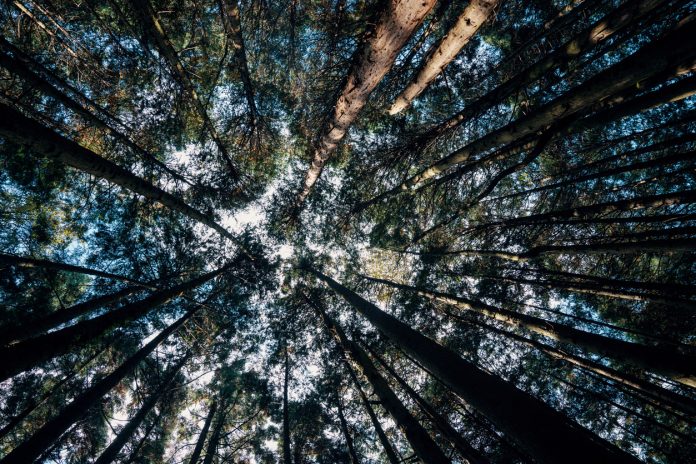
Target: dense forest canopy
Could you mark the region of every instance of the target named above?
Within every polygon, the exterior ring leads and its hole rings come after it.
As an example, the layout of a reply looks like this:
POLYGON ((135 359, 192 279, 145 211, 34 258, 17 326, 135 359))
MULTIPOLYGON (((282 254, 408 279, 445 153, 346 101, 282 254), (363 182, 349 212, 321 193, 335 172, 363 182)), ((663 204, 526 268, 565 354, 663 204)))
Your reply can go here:
POLYGON ((676 0, 4 0, 0 10, 0 464, 55 463, 285 463, 690 463, 696 452, 696 3, 676 0))

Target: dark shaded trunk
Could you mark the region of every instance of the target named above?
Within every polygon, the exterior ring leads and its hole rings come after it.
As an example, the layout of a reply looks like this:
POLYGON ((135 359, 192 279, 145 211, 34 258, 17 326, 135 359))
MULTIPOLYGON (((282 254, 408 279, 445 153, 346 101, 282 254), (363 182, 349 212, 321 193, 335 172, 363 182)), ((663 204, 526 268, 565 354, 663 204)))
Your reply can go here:
POLYGON ((382 12, 373 30, 366 36, 363 46, 355 55, 353 65, 347 77, 343 88, 326 123, 318 135, 313 154, 311 164, 306 174, 296 202, 297 208, 301 207, 319 178, 326 163, 333 154, 350 127, 366 104, 369 96, 392 66, 400 50, 435 4, 435 0, 390 0, 381 2, 382 12))
POLYGON ((440 432, 449 440, 460 455, 463 458, 470 464, 490 464, 489 460, 477 450, 471 446, 468 442, 442 415, 417 392, 380 356, 367 344, 363 344, 371 354, 387 371, 428 416, 440 432))
POLYGON ((189 464, 197 464, 202 452, 212 421, 215 416, 217 410, 218 404, 217 400, 213 400, 210 407, 197 441, 195 447, 189 460, 189 464))
POLYGON ((30 317, 28 320, 20 322, 18 325, 0 329, 0 346, 4 347, 22 340, 34 337, 46 332, 74 319, 86 315, 99 308, 116 302, 129 295, 142 290, 143 289, 136 287, 127 287, 119 291, 109 294, 93 298, 84 302, 65 308, 55 311, 41 318, 30 317))
POLYGON ((191 353, 188 353, 167 372, 156 391, 147 398, 138 411, 120 431, 116 437, 94 462, 94 464, 109 464, 115 461, 121 450, 132 437, 135 432, 140 426, 148 414, 160 400, 165 393, 176 376, 184 365, 191 357, 191 353))
POLYGON ((140 349, 113 372, 97 382, 70 402, 58 415, 50 420, 35 432, 25 441, 0 460, 0 464, 24 464, 32 462, 51 446, 56 440, 93 407, 97 406, 102 397, 112 389, 128 375, 161 343, 177 330, 196 313, 197 308, 191 310, 175 322, 162 331, 154 338, 140 349))
POLYGON ((0 358, 5 360, 0 368, 0 380, 6 379, 48 360, 94 341, 111 329, 143 316, 153 309, 209 281, 224 271, 226 266, 169 289, 159 291, 139 301, 125 305, 117 310, 112 311, 92 319, 80 322, 72 326, 34 338, 0 349, 0 358))
POLYGON ((177 197, 153 185, 121 167, 38 123, 26 117, 16 110, 0 102, 0 134, 12 142, 25 147, 38 156, 55 159, 71 167, 124 188, 180 213, 215 230, 224 237, 236 243, 236 238, 229 232, 210 217, 193 208, 177 197))
POLYGON ((353 439, 349 430, 347 422, 344 414, 341 400, 340 395, 337 394, 335 397, 335 402, 337 407, 340 426, 342 432, 346 441, 346 445, 351 462, 351 464, 359 464, 360 462, 358 457, 354 446, 353 439))
POLYGON ((657 373, 689 386, 696 386, 696 358, 667 346, 652 346, 625 341, 579 330, 569 326, 509 310, 462 297, 397 283, 382 279, 366 277, 368 280, 411 292, 461 309, 473 311, 513 326, 517 326, 560 342, 580 347, 589 352, 612 358, 617 361, 629 363, 641 369, 657 373))
POLYGON ((327 276, 311 268, 306 269, 323 281, 400 348, 420 362, 468 403, 491 421, 521 448, 539 462, 553 464, 560 462, 569 463, 629 463, 638 464, 638 460, 571 421, 567 417, 503 380, 481 370, 455 353, 421 334, 327 276))
POLYGON ((283 416, 283 458, 284 464, 292 464, 290 428, 289 411, 288 397, 289 375, 289 357, 287 343, 286 343, 284 357, 284 373, 282 414, 283 416))
POLYGON ((307 302, 317 311, 338 345, 359 367, 372 386, 375 392, 380 399, 382 405, 393 418, 399 429, 403 432, 414 451, 424 463, 447 463, 451 462, 422 426, 400 400, 363 350, 355 343, 348 338, 341 327, 336 324, 321 306, 308 298, 307 302))
POLYGON ((217 416, 215 422, 208 444, 203 462, 203 464, 212 464, 214 458, 215 458, 227 417, 227 405, 223 402, 219 407, 217 416))

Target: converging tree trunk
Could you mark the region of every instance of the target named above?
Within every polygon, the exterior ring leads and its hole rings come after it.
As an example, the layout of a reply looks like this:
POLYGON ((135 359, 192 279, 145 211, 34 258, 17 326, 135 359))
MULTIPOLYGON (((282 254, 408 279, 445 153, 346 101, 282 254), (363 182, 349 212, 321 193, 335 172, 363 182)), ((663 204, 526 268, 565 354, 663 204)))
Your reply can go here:
POLYGON ((206 439, 212 422, 217 410, 218 404, 218 400, 213 400, 211 404, 203 426, 197 440, 196 445, 189 460, 189 464, 197 464, 203 450, 206 439))
POLYGON ((392 66, 398 53, 434 5, 436 0, 383 0, 381 4, 382 12, 373 30, 365 38, 365 42, 354 58, 354 62, 332 112, 317 138, 310 167, 306 174, 296 202, 297 207, 302 206, 322 172, 325 164, 332 155, 350 127, 366 104, 369 96, 392 66))
POLYGON ((351 464, 359 464, 360 462, 356 452, 354 444, 353 439, 349 430, 347 422, 344 414, 340 396, 336 393, 335 401, 338 413, 340 427, 345 439, 348 452, 349 456, 351 460, 351 464))
POLYGON ((311 268, 305 269, 324 282, 384 334, 408 354, 420 362, 469 404, 483 414, 520 447, 538 461, 545 463, 631 463, 638 464, 638 460, 571 421, 565 416, 498 377, 481 370, 455 353, 414 330, 324 274, 311 268))

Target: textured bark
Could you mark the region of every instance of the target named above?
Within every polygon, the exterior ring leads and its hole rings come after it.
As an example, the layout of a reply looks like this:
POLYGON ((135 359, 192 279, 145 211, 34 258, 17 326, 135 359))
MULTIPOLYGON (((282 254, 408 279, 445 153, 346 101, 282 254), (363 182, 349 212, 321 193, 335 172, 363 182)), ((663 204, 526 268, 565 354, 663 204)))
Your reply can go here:
POLYGON ((340 396, 337 394, 335 398, 335 402, 337 407, 340 426, 345 439, 348 452, 351 462, 351 464, 359 464, 360 462, 355 449, 352 436, 351 436, 345 416, 343 410, 343 408, 340 396))
POLYGON ((0 135, 15 143, 26 147, 39 156, 55 159, 69 166, 122 187, 189 217, 215 230, 222 236, 235 242, 236 238, 229 232, 211 218, 188 205, 184 201, 138 177, 127 170, 34 121, 26 117, 16 110, 0 102, 0 135))
POLYGON ((388 111, 393 116, 409 107, 412 101, 418 97, 443 71, 469 41, 478 30, 488 19, 500 0, 472 0, 467 4, 454 25, 440 42, 435 50, 429 56, 414 78, 396 99, 388 111))
POLYGON ((436 2, 432 0, 383 0, 383 10, 373 31, 366 38, 363 46, 354 59, 354 64, 347 77, 346 81, 327 122, 318 135, 310 167, 306 174, 301 190, 296 201, 298 208, 302 205, 320 176, 325 164, 335 151, 338 145, 367 102, 369 96, 392 66, 396 56, 436 2))
POLYGON ((175 322, 162 331, 154 338, 140 349, 113 372, 97 382, 75 398, 55 417, 50 420, 40 428, 25 441, 0 460, 0 464, 24 464, 33 462, 76 422, 101 400, 104 396, 128 375, 161 343, 194 315, 197 308, 188 312, 175 322))
POLYGON ((165 60, 174 77, 187 94, 191 103, 201 119, 205 128, 208 132, 226 163, 230 174, 236 180, 240 175, 235 167, 229 154, 218 132, 208 114, 176 51, 167 36, 156 14, 148 0, 130 0, 133 9, 147 36, 155 42, 158 50, 165 60))
POLYGON ((289 414, 288 396, 289 378, 289 358, 287 345, 286 343, 284 358, 284 372, 283 395, 283 407, 282 411, 283 419, 283 460, 284 464, 292 464, 291 447, 290 425, 289 414))
POLYGON ((87 301, 62 309, 53 312, 41 318, 31 318, 16 325, 0 329, 0 347, 6 346, 28 338, 34 337, 46 332, 74 319, 88 314, 94 310, 103 306, 116 302, 125 297, 141 290, 139 287, 127 287, 117 292, 93 298, 87 301))
POLYGON ((167 372, 159 387, 147 398, 138 411, 120 431, 116 437, 94 462, 94 464, 109 464, 115 461, 121 450, 130 439, 145 419, 148 414, 155 406, 168 389, 171 383, 184 365, 190 359, 191 355, 190 353, 186 355, 167 372))
POLYGON ((560 413, 501 379, 481 370, 455 353, 416 331, 329 277, 309 267, 307 270, 323 281, 392 341, 409 355, 413 357, 447 385, 466 402, 485 416, 521 448, 539 462, 553 464, 560 462, 569 463, 638 463, 638 460, 571 421, 560 413))
POLYGON ((482 153, 499 146, 503 146, 536 134, 557 121, 572 114, 590 107, 603 99, 634 86, 658 73, 669 71, 678 75, 685 69, 691 69, 693 60, 696 56, 696 50, 690 46, 690 38, 696 34, 696 19, 690 17, 673 30, 661 38, 644 46, 637 52, 532 112, 478 139, 455 151, 399 184, 391 191, 410 190, 416 188, 425 181, 436 177, 452 168, 465 162, 475 153, 482 153))
POLYGON ((414 451, 424 463, 452 463, 432 439, 427 432, 400 400, 363 350, 346 336, 341 327, 337 325, 323 309, 320 305, 312 303, 312 305, 317 311, 339 347, 358 365, 379 398, 383 407, 387 410, 406 437, 414 451))
POLYGON ((214 400, 211 404, 202 429, 200 433, 195 447, 189 460, 189 464, 197 464, 202 452, 212 421, 215 416, 218 405, 217 400, 214 400))
POLYGON ((566 325, 498 307, 481 302, 458 296, 397 283, 383 279, 364 277, 371 281, 418 294, 432 300, 437 301, 465 310, 473 311, 513 326, 517 326, 560 342, 576 346, 595 354, 612 358, 616 361, 629 363, 641 369, 657 373, 689 386, 696 387, 696 357, 688 355, 670 347, 660 346, 652 346, 620 340, 589 332, 582 331, 566 325))
POLYGON ((48 360, 94 341, 111 329, 115 327, 140 318, 156 307, 161 305, 207 282, 223 272, 227 268, 223 267, 171 288, 159 291, 139 301, 125 305, 116 311, 112 311, 92 319, 86 320, 71 326, 0 349, 0 357, 6 361, 0 366, 0 380, 4 380, 48 360))
POLYGON ((430 418, 433 423, 448 440, 450 441, 461 457, 465 459, 468 464, 490 464, 489 460, 477 450, 471 446, 461 434, 431 405, 417 392, 380 356, 368 345, 364 344, 372 355, 399 384, 430 418))

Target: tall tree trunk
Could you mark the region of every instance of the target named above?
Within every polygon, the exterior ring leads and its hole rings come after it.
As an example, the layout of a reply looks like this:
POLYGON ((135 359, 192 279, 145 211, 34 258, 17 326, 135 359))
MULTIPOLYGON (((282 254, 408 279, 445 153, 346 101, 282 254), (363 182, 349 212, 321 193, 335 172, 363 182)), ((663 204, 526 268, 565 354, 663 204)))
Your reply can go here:
POLYGON ((122 429, 111 443, 100 455, 94 462, 94 464, 109 464, 115 461, 121 450, 130 439, 145 419, 148 414, 156 405, 167 390, 169 386, 184 365, 191 357, 190 351, 168 371, 157 390, 147 398, 138 411, 122 429))
POLYGON ((9 265, 24 268, 35 268, 48 269, 89 275, 122 281, 141 287, 153 288, 139 281, 120 275, 101 271, 85 267, 36 258, 24 257, 8 254, 0 253, 0 264, 5 266, 9 265))
POLYGON ((93 298, 84 302, 62 309, 53 312, 41 318, 37 318, 33 317, 16 325, 0 328, 0 348, 29 338, 35 337, 81 316, 87 315, 96 309, 109 304, 116 302, 129 295, 142 290, 140 287, 127 287, 119 291, 109 294, 93 298))
POLYGON ((105 395, 128 375, 161 343, 179 328, 194 315, 198 308, 188 311, 185 315, 163 330, 154 338, 140 349, 113 372, 97 382, 70 402, 58 415, 47 422, 25 441, 0 460, 0 464, 24 464, 32 462, 51 446, 56 440, 93 407, 97 405, 101 398, 105 395))
POLYGON ((416 331, 329 277, 311 268, 305 269, 324 282, 398 346, 421 363, 469 404, 485 416, 524 450, 540 463, 638 463, 638 460, 571 421, 567 417, 505 381, 478 368, 455 353, 416 331))
POLYGON ((210 437, 203 462, 203 464, 212 464, 217 452, 220 441, 227 417, 227 405, 223 402, 219 408, 214 427, 210 437))
POLYGON ((338 345, 342 350, 348 354, 359 367, 374 389, 384 407, 391 415, 399 428, 403 432, 414 451, 424 463, 452 463, 428 434, 424 428, 403 404, 376 368, 365 352, 356 344, 347 338, 344 332, 319 304, 314 303, 311 299, 306 299, 319 314, 338 345))
POLYGON ((466 6, 453 26, 428 57, 413 79, 396 99, 388 111, 392 116, 404 110, 426 89, 457 55, 479 29, 488 19, 500 0, 472 0, 466 6))
POLYGON ((0 358, 5 360, 0 367, 0 380, 4 380, 48 360, 91 342, 98 338, 112 328, 142 317, 153 309, 211 280, 225 270, 226 266, 217 270, 210 272, 184 283, 165 290, 158 291, 139 301, 128 304, 119 309, 51 333, 17 343, 8 347, 0 349, 0 358))
POLYGON ((158 412, 157 416, 152 420, 144 432, 141 438, 131 452, 127 460, 122 463, 125 464, 129 464, 133 463, 136 459, 140 457, 140 450, 143 446, 154 429, 158 424, 162 417, 162 412, 158 412))
POLYGON ((236 243, 236 238, 229 232, 210 217, 193 208, 177 197, 149 183, 127 170, 34 121, 26 117, 16 110, 0 102, 0 135, 17 144, 24 146, 39 156, 55 159, 69 166, 124 188, 189 217, 215 230, 224 237, 236 243))
MULTIPOLYGON (((523 117, 489 133, 446 156, 388 191, 390 195, 405 190, 410 190, 458 165, 468 161, 472 154, 486 152, 494 148, 516 142, 544 130, 561 119, 588 108, 604 99, 634 86, 658 73, 670 72, 677 74, 692 67, 692 62, 696 54, 696 50, 688 45, 690 37, 696 34, 696 19, 688 17, 673 30, 659 39, 644 46, 637 52, 549 102, 523 117)), ((382 199, 386 193, 379 195, 382 199)))
POLYGON ((477 312, 491 318, 514 326, 518 326, 560 342, 580 347, 592 353, 610 357, 619 362, 629 363, 641 369, 661 374, 683 384, 696 387, 696 357, 684 354, 675 349, 663 346, 652 346, 620 340, 589 332, 582 331, 566 325, 509 310, 462 297, 397 283, 388 280, 366 277, 368 280, 396 288, 413 292, 424 297, 462 309, 477 312))
POLYGON ((282 415, 283 417, 283 436, 282 440, 283 448, 283 460, 284 464, 292 464, 291 447, 291 441, 288 398, 289 376, 289 356, 287 342, 286 340, 284 358, 284 372, 283 395, 282 415))
POLYGON ((167 36, 156 14, 148 0, 130 0, 130 4, 145 32, 146 36, 150 37, 155 43, 159 52, 164 58, 175 79, 187 94, 192 105, 203 122, 204 127, 210 135, 227 165, 230 175, 235 179, 239 178, 240 174, 234 165, 228 151, 203 104, 176 51, 167 36))
POLYGON ((228 37, 231 39, 235 62, 241 78, 248 107, 250 120, 252 127, 256 127, 258 123, 259 115, 255 100, 254 88, 251 79, 246 56, 246 49, 241 27, 241 15, 238 0, 218 0, 225 24, 228 37))
POLYGON ((189 464, 197 464, 202 452, 212 421, 215 416, 218 405, 217 400, 213 400, 210 407, 203 426, 199 435, 196 445, 192 454, 189 460, 189 464))
POLYGON ((322 172, 325 164, 332 155, 361 110, 367 103, 369 96, 392 66, 396 56, 436 2, 432 0, 383 0, 381 4, 383 9, 374 29, 365 38, 363 46, 354 57, 354 61, 343 88, 334 106, 332 113, 318 135, 310 167, 307 172, 296 202, 298 209, 303 204, 322 172))
POLYGON ((345 439, 348 452, 351 462, 351 464, 360 464, 360 461, 358 457, 354 446, 353 439, 350 433, 346 419, 343 410, 341 399, 339 394, 336 394, 335 398, 335 402, 337 407, 340 426, 345 439))
POLYGON ((459 454, 463 458, 470 464, 490 464, 490 460, 470 445, 466 439, 431 405, 417 392, 380 356, 367 344, 363 344, 371 354, 399 384, 430 418, 434 424, 440 431, 452 444, 459 454))

